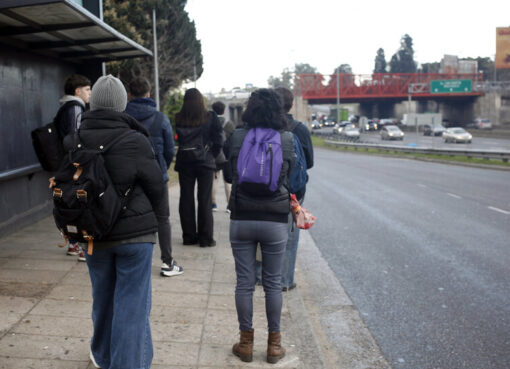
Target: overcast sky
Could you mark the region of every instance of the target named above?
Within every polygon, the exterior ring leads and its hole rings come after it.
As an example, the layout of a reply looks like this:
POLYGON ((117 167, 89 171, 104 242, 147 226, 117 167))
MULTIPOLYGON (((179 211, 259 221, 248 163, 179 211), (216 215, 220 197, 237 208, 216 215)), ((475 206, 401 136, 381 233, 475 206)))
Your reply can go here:
POLYGON ((420 63, 440 61, 445 53, 464 57, 494 57, 496 28, 510 26, 510 0, 467 1, 463 0, 431 0, 427 1, 393 0, 380 1, 298 0, 188 0, 186 9, 197 27, 197 36, 201 41, 204 60, 204 71, 196 86, 203 92, 219 92, 221 88, 244 87, 247 83, 266 88, 269 75, 279 76, 283 69, 293 67, 295 63, 308 63, 324 74, 331 74, 335 67, 344 63, 350 64, 354 73, 372 73, 376 52, 379 47, 384 48, 387 63, 399 47, 401 36, 407 33, 412 37, 416 61, 420 63))

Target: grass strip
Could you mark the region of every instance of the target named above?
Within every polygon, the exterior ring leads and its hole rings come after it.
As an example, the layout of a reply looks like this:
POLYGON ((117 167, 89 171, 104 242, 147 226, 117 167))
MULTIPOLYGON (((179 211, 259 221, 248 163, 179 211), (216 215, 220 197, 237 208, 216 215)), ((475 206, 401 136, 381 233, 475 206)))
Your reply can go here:
POLYGON ((471 158, 464 156, 456 156, 432 154, 414 153, 408 153, 391 151, 369 147, 352 147, 328 145, 323 138, 312 135, 312 142, 315 147, 320 147, 338 151, 366 154, 373 154, 393 157, 422 159, 427 160, 431 160, 445 162, 454 162, 472 164, 490 165, 496 167, 503 167, 510 168, 510 163, 499 160, 493 160, 478 158, 471 158))

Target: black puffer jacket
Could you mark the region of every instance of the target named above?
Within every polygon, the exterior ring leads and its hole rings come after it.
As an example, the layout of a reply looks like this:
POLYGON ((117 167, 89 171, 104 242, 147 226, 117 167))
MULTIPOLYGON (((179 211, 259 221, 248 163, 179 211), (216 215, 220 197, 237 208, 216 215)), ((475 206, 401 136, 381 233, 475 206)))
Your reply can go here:
MULTIPOLYGON (((164 186, 163 177, 149 140, 147 131, 133 118, 126 114, 112 111, 99 110, 84 112, 79 133, 81 142, 85 147, 92 148, 106 145, 114 138, 129 130, 133 130, 132 134, 126 136, 117 143, 104 155, 105 165, 116 188, 123 193, 132 188, 126 207, 121 213, 117 222, 108 237, 100 241, 111 241, 128 239, 156 232, 157 228, 157 222, 155 214, 160 214, 164 210, 161 210, 164 186)), ((64 141, 64 145, 67 151, 73 146, 73 140, 70 134, 64 141)))

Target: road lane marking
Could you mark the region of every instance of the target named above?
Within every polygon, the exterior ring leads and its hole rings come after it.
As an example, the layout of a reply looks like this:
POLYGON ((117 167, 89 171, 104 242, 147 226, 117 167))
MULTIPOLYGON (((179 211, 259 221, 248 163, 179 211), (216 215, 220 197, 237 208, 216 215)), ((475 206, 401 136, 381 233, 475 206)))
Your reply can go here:
POLYGON ((495 207, 489 206, 488 208, 494 211, 502 213, 508 215, 510 215, 510 212, 505 210, 500 209, 495 207))
POLYGON ((455 194, 449 193, 446 194, 457 199, 462 199, 462 197, 455 194))

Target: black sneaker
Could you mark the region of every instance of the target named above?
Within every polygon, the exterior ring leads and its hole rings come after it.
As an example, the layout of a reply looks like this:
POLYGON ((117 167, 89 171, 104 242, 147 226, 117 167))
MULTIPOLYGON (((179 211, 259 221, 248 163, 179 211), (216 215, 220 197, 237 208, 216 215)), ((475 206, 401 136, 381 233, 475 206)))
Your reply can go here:
POLYGON ((297 284, 296 283, 292 283, 290 286, 286 287, 282 287, 282 291, 287 292, 285 291, 289 291, 297 287, 297 284))

